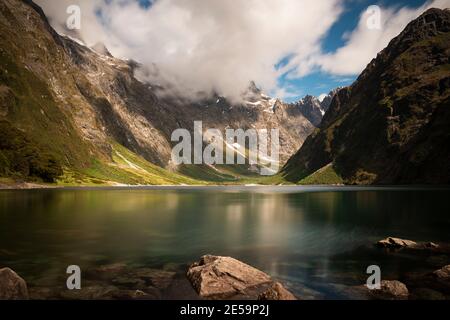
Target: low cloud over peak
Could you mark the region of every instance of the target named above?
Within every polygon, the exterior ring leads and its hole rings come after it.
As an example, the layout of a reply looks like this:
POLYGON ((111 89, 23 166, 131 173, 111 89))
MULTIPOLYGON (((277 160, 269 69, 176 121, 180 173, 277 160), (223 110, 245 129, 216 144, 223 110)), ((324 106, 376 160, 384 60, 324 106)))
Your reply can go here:
POLYGON ((337 22, 347 3, 343 0, 235 0, 231 1, 215 0, 156 0, 149 6, 135 0, 38 0, 55 28, 62 33, 68 33, 64 26, 68 15, 66 11, 68 6, 75 4, 81 6, 81 29, 78 34, 89 47, 99 42, 104 43, 114 56, 136 60, 144 66, 140 76, 147 81, 172 88, 185 97, 194 99, 198 92, 213 93, 237 100, 253 79, 265 91, 282 98, 292 95, 292 91, 300 89, 280 85, 279 77, 298 78, 319 70, 335 75, 355 75, 412 19, 431 6, 445 7, 449 5, 450 0, 434 0, 418 9, 393 9, 387 8, 382 10, 382 29, 375 33, 365 27, 364 15, 362 15, 358 27, 348 35, 348 40, 345 45, 334 52, 325 54, 321 51, 322 43, 333 25, 337 22), (283 67, 276 67, 289 56, 283 67))

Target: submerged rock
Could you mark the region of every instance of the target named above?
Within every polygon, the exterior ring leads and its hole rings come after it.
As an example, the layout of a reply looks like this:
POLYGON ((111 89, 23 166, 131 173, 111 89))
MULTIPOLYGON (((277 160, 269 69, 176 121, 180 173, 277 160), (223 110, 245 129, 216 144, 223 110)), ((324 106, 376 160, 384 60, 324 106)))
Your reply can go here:
POLYGON ((395 280, 383 280, 380 285, 380 289, 369 289, 366 285, 362 285, 348 288, 345 292, 347 296, 353 299, 360 299, 383 300, 404 300, 408 299, 409 295, 409 291, 405 284, 399 281, 395 280))
POLYGON ((32 300, 54 300, 59 299, 59 292, 62 289, 43 287, 34 287, 30 286, 28 289, 29 294, 29 298, 32 300))
MULTIPOLYGON (((155 300, 164 299, 167 288, 171 286, 177 273, 175 272, 143 267, 132 267, 123 263, 116 263, 96 267, 85 270, 81 290, 69 290, 64 286, 54 286, 53 278, 48 281, 31 282, 30 293, 30 298, 38 300, 46 299, 69 300, 155 300)), ((181 275, 190 286, 183 271, 181 275)), ((61 284, 65 284, 65 278, 60 281, 61 284)))
MULTIPOLYGON (((450 265, 447 266, 429 273, 409 273, 404 276, 404 280, 407 285, 415 290, 421 289, 422 292, 426 288, 429 292, 433 292, 433 295, 428 295, 428 297, 436 297, 440 294, 445 295, 450 295, 450 265)), ((422 293, 421 297, 425 296, 422 293)))
POLYGON ((110 283, 115 286, 131 289, 137 289, 142 290, 149 286, 161 289, 166 289, 171 283, 176 274, 176 272, 150 268, 132 268, 122 263, 100 266, 92 270, 86 270, 86 278, 97 281, 101 280, 110 283))
POLYGON ((60 293, 61 299, 72 300, 113 300, 115 295, 121 291, 117 287, 113 286, 93 285, 94 286, 83 287, 79 290, 65 290, 60 293))
POLYGON ((125 287, 130 288, 141 289, 146 287, 146 284, 144 280, 130 276, 122 276, 112 280, 112 284, 119 287, 125 287))
POLYGON ((450 281, 450 265, 448 265, 440 269, 433 272, 433 273, 438 279, 446 281, 450 281))
POLYGON ((399 300, 408 299, 409 291, 404 283, 396 280, 390 281, 385 280, 381 282, 381 289, 370 290, 371 295, 375 298, 379 299, 388 300, 399 300))
POLYGON ((86 277, 89 279, 102 280, 106 281, 110 281, 117 278, 126 273, 127 273, 128 269, 127 265, 123 263, 115 263, 113 264, 112 264, 100 266, 96 268, 87 270, 84 272, 86 277))
POLYGON ((0 300, 26 300, 29 298, 28 291, 26 283, 19 275, 9 268, 0 269, 0 300))
POLYGON ((448 265, 436 271, 435 271, 430 275, 432 287, 435 288, 440 289, 438 290, 448 293, 446 294, 450 294, 450 265, 448 265))
POLYGON ((158 289, 152 288, 148 288, 144 291, 140 290, 119 290, 115 292, 113 292, 112 297, 116 300, 160 300, 161 298, 161 294, 158 289))
POLYGON ((292 293, 285 289, 283 285, 281 283, 277 282, 271 286, 271 287, 261 294, 258 298, 258 300, 297 300, 297 299, 292 293))
POLYGON ((149 285, 153 286, 159 289, 167 289, 172 282, 176 274, 176 272, 147 268, 141 268, 136 270, 132 275, 136 277, 145 281, 149 285))
POLYGON ((446 296, 440 292, 432 289, 426 288, 419 288, 414 290, 411 294, 411 299, 416 300, 447 300, 446 296))
POLYGON ((195 290, 202 298, 213 299, 225 299, 230 298, 251 299, 255 300, 266 293, 267 297, 272 296, 287 297, 289 292, 285 289, 275 284, 269 275, 255 268, 233 258, 207 255, 201 258, 198 263, 194 263, 188 270, 187 276, 195 290))

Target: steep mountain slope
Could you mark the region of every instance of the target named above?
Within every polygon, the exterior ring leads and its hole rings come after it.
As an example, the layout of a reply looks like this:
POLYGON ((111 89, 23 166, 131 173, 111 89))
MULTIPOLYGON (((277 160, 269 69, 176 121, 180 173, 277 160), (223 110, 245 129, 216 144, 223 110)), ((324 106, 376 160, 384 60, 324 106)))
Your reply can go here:
POLYGON ((337 90, 332 90, 328 95, 324 97, 322 101, 319 100, 319 98, 309 95, 306 96, 297 102, 291 105, 295 108, 298 108, 303 115, 316 127, 319 127, 325 114, 328 109, 330 105, 332 100, 337 92, 337 90))
POLYGON ((158 98, 152 85, 140 82, 133 75, 138 65, 132 61, 124 61, 114 58, 102 44, 97 44, 91 49, 68 37, 58 35, 49 24, 43 11, 30 0, 5 0, 0 3, 0 116, 4 128, 21 131, 25 142, 35 150, 43 150, 48 155, 38 161, 44 167, 52 167, 52 177, 46 178, 27 169, 9 172, 5 164, 12 161, 11 156, 18 147, 7 145, 0 155, 1 163, 5 163, 3 175, 32 176, 51 181, 58 177, 58 172, 64 171, 63 182, 88 183, 102 183, 111 181, 123 183, 190 183, 194 181, 166 171, 161 173, 155 165, 174 171, 178 169, 171 164, 171 133, 178 128, 193 130, 194 121, 203 121, 205 128, 280 129, 281 149, 281 159, 284 163, 301 145, 315 128, 303 115, 289 106, 265 96, 256 89, 239 104, 231 104, 225 98, 217 97, 195 103, 174 97, 158 98), (151 179, 128 160, 124 162, 122 146, 128 149, 130 157, 138 156, 149 163, 145 166, 163 175, 163 179, 151 179), (135 177, 129 180, 130 169, 135 177))
MULTIPOLYGON (((296 108, 277 99, 273 99, 264 94, 260 89, 251 84, 248 90, 243 93, 243 101, 240 103, 230 103, 226 98, 218 96, 208 100, 195 103, 190 102, 175 101, 168 99, 164 100, 165 105, 174 106, 176 114, 176 122, 179 123, 181 128, 185 128, 193 131, 193 121, 202 121, 204 128, 215 128, 224 133, 227 128, 248 130, 249 129, 266 129, 270 132, 271 129, 279 129, 280 133, 280 154, 281 162, 284 163, 295 153, 307 137, 316 128, 296 108)), ((171 132, 178 127, 170 125, 171 132)))
MULTIPOLYGON (((1 120, 12 128, 21 131, 29 148, 42 150, 49 154, 56 168, 63 168, 80 176, 86 175, 85 170, 91 169, 101 163, 108 167, 115 164, 113 160, 115 154, 111 140, 126 142, 131 150, 140 152, 156 163, 161 163, 170 156, 166 150, 160 151, 159 145, 170 147, 161 134, 154 134, 151 139, 137 139, 132 133, 132 129, 153 130, 150 123, 141 124, 138 117, 132 117, 131 110, 123 113, 133 118, 133 122, 126 123, 121 120, 120 106, 111 104, 103 94, 101 87, 90 81, 91 74, 80 68, 78 63, 84 58, 71 49, 76 47, 73 42, 57 35, 49 25, 42 11, 30 1, 8 1, 0 2, 1 49, 0 54, 1 120)), ((131 77, 131 70, 125 63, 117 61, 100 63, 103 72, 114 79, 118 74, 131 77)), ((30 176, 41 178, 48 181, 54 181, 56 177, 47 178, 26 170, 13 170, 13 176, 24 177, 30 176)), ((108 181, 110 177, 100 175, 95 181, 108 181)), ((85 63, 95 68, 95 58, 85 63)), ((126 183, 130 179, 120 179, 116 182, 126 183)), ((17 147, 9 146, 4 153, 17 147)), ((16 156, 25 157, 19 152, 15 152, 16 156)), ((24 159, 30 166, 32 160, 24 159)), ((142 182, 153 183, 143 178, 142 182)), ((7 138, 2 134, 2 140, 7 138)))
POLYGON ((331 164, 333 170, 348 184, 450 184, 450 14, 449 10, 430 9, 417 19, 410 23, 402 33, 397 37, 374 59, 351 87, 340 90, 332 102, 329 110, 326 114, 321 125, 307 140, 297 154, 289 160, 282 173, 287 180, 297 182, 331 164))
POLYGON ((324 97, 320 104, 321 106, 321 108, 324 112, 325 113, 328 111, 332 101, 337 93, 344 87, 339 87, 337 88, 332 90, 329 94, 324 97))

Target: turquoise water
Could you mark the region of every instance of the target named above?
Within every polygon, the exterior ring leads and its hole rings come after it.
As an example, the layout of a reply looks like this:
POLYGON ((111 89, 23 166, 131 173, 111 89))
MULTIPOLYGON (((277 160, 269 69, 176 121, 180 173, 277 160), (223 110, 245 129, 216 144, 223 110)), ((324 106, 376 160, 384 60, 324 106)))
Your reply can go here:
POLYGON ((393 236, 416 240, 450 242, 450 189, 357 188, 253 187, 218 187, 204 188, 186 187, 179 188, 68 189, 0 191, 0 266, 10 266, 26 279, 47 279, 51 287, 53 276, 64 275, 67 265, 77 264, 83 269, 111 263, 126 263, 131 265, 161 268, 169 264, 188 265, 204 254, 229 255, 248 263, 283 281, 294 292, 305 298, 340 298, 340 286, 365 283, 367 266, 374 264, 381 266, 383 278, 396 278, 401 272, 425 270, 438 263, 428 257, 388 253, 373 246, 374 242, 388 236, 393 236))

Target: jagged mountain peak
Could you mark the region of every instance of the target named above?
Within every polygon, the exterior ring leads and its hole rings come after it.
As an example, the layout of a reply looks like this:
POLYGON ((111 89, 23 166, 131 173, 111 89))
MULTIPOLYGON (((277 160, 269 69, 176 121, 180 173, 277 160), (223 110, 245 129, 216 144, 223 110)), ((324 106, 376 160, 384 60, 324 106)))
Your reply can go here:
POLYGON ((450 137, 448 129, 450 125, 450 10, 430 9, 409 24, 401 34, 392 40, 388 46, 371 62, 352 86, 339 90, 332 102, 319 130, 310 136, 299 151, 288 163, 283 170, 285 177, 292 181, 298 181, 325 168, 328 173, 332 170, 341 177, 343 182, 350 184, 450 184, 450 137))
MULTIPOLYGON (((283 164, 301 145, 308 135, 314 130, 314 126, 302 115, 291 111, 276 100, 264 95, 253 82, 248 85, 254 99, 232 104, 223 97, 212 99, 210 93, 195 102, 180 98, 177 94, 163 96, 160 92, 168 93, 171 88, 145 83, 145 73, 140 82, 135 76, 141 69, 135 62, 118 59, 109 55, 104 45, 100 44, 90 48, 75 38, 56 33, 48 23, 41 9, 29 1, 9 0, 0 2, 0 13, 0 27, 3 34, 0 38, 1 90, 0 121, 7 120, 12 129, 23 130, 25 136, 50 153, 55 155, 56 162, 83 179, 88 176, 98 181, 134 183, 147 183, 149 179, 140 177, 142 173, 126 178, 121 171, 123 166, 130 169, 116 150, 123 148, 154 165, 174 170, 180 170, 170 161, 173 143, 171 137, 174 130, 182 128, 193 132, 194 121, 202 121, 205 128, 216 128, 223 131, 227 126, 231 128, 280 129, 280 160, 283 164)), ((157 182, 167 181, 158 177, 157 182)), ((149 72, 160 72, 155 68, 149 72)), ((121 149, 120 154, 124 155, 125 150, 121 149)))
POLYGON ((305 97, 300 100, 303 101, 307 101, 316 102, 320 102, 318 98, 318 97, 310 95, 306 95, 305 97))
POLYGON ((249 92, 251 92, 257 94, 261 93, 261 89, 257 87, 256 83, 253 81, 251 81, 246 91, 249 92))
POLYGON ((368 74, 373 73, 375 69, 380 69, 407 50, 413 45, 426 40, 449 32, 450 28, 450 23, 449 19, 450 9, 443 9, 431 8, 426 11, 416 19, 410 22, 398 36, 391 40, 387 47, 378 54, 377 57, 372 60, 358 78, 355 84, 366 79, 368 74))
POLYGON ((307 95, 292 105, 300 110, 300 111, 314 126, 319 127, 325 114, 328 109, 331 102, 338 89, 334 89, 327 95, 323 97, 322 102, 317 96, 307 95))

